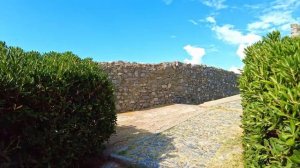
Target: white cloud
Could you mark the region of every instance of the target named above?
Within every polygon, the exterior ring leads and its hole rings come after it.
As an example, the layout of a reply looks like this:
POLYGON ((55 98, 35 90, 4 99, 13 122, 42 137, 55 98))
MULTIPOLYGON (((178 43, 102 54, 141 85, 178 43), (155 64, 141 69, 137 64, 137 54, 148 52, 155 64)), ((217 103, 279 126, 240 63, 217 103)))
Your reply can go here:
POLYGON ((283 0, 285 1, 280 0, 276 0, 270 4, 272 5, 271 8, 271 9, 286 10, 291 10, 295 9, 300 6, 300 1, 298 0, 283 0))
POLYGON ((173 1, 174 0, 163 0, 166 5, 171 5, 173 1))
POLYGON ((216 22, 215 18, 211 16, 208 16, 206 19, 206 21, 210 23, 215 24, 216 22))
POLYGON ((256 21, 258 22, 253 22, 249 24, 248 25, 248 29, 251 31, 258 29, 267 29, 271 27, 271 24, 263 21, 256 21))
POLYGON ((207 22, 212 23, 213 23, 212 27, 211 28, 216 34, 217 38, 229 44, 238 46, 237 47, 236 55, 243 59, 245 58, 244 49, 249 46, 258 41, 261 40, 261 36, 257 35, 258 34, 250 33, 244 34, 240 31, 234 28, 234 26, 229 24, 226 24, 222 26, 219 26, 214 18, 210 16, 206 18, 207 22))
POLYGON ((222 40, 231 44, 252 44, 260 40, 261 38, 260 36, 252 33, 249 33, 244 35, 241 31, 235 30, 233 25, 225 24, 227 25, 220 26, 216 25, 212 27, 212 30, 216 32, 217 37, 222 40))
POLYGON ((202 0, 201 2, 205 5, 216 9, 219 10, 225 8, 227 8, 227 6, 223 3, 227 0, 202 0))
POLYGON ((243 68, 239 68, 235 66, 231 66, 233 67, 229 68, 229 71, 231 71, 237 74, 241 74, 241 69, 243 68))
POLYGON ((188 20, 188 21, 195 25, 199 25, 198 24, 195 20, 192 19, 188 20))
POLYGON ((197 47, 190 45, 185 45, 183 49, 193 58, 189 60, 190 59, 185 59, 184 61, 185 63, 194 64, 201 64, 202 58, 205 54, 205 49, 203 48, 197 47))
POLYGON ((244 51, 247 46, 248 48, 248 45, 244 44, 239 44, 238 48, 236 52, 237 55, 242 59, 246 58, 245 57, 245 55, 244 51))
POLYGON ((265 23, 270 23, 274 25, 280 25, 287 22, 291 20, 293 20, 293 19, 290 12, 285 12, 273 11, 275 12, 271 12, 264 15, 260 17, 262 21, 267 22, 265 23))
POLYGON ((259 20, 248 24, 248 30, 254 32, 258 32, 265 31, 269 32, 274 29, 282 30, 284 31, 288 31, 290 30, 289 27, 283 25, 289 25, 293 23, 295 23, 298 21, 292 16, 292 12, 288 11, 282 12, 277 11, 273 11, 268 13, 267 13, 259 17, 259 20))
POLYGON ((300 6, 300 1, 298 0, 286 0, 284 1, 280 0, 276 0, 268 4, 266 9, 262 10, 262 8, 255 9, 255 10, 259 10, 257 20, 248 24, 248 30, 255 33, 265 33, 270 32, 274 30, 278 30, 287 32, 290 31, 290 24, 300 22, 300 19, 293 16, 295 12, 300 6))

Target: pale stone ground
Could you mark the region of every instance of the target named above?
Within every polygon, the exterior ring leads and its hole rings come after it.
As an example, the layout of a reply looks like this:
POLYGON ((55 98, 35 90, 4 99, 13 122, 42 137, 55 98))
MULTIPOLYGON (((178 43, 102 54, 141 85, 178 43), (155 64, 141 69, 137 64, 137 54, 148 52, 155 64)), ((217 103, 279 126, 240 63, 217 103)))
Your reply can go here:
MULTIPOLYGON (((130 163, 135 163, 137 167, 145 166, 146 167, 221 167, 243 167, 242 162, 242 151, 241 140, 242 130, 240 127, 240 117, 242 114, 242 109, 240 103, 240 98, 238 95, 214 101, 209 102, 199 105, 186 105, 178 104, 162 107, 146 110, 118 114, 118 123, 117 134, 112 137, 107 145, 106 154, 110 154, 114 157, 130 163)), ((102 167, 122 167, 114 164, 109 164, 102 167)))

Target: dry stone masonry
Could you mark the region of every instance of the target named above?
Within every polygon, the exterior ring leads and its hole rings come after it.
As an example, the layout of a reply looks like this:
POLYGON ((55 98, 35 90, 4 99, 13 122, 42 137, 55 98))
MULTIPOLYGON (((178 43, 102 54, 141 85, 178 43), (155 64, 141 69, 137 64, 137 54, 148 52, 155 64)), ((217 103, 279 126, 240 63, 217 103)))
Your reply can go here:
POLYGON ((296 24, 291 24, 291 36, 293 37, 300 36, 300 25, 296 24))
POLYGON ((237 86, 237 75, 232 72, 230 72, 220 69, 198 65, 183 64, 179 62, 155 64, 143 64, 122 62, 117 62, 105 63, 103 62, 98 64, 108 73, 110 78, 115 86, 116 106, 118 112, 137 110, 151 107, 159 105, 163 105, 175 103, 192 104, 198 104, 203 102, 237 94, 239 93, 237 86))

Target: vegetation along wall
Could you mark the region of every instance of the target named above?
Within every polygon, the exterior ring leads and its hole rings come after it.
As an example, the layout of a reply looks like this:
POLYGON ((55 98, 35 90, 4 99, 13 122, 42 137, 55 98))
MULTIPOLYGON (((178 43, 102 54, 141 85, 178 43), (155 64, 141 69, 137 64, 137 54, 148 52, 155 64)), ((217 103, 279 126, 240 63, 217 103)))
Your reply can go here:
POLYGON ((195 65, 185 64, 178 62, 155 64, 143 64, 120 62, 112 62, 110 63, 99 63, 103 70, 107 72, 109 77, 115 86, 116 104, 117 111, 121 112, 141 109, 151 107, 158 105, 177 103, 192 104, 198 104, 203 102, 237 94, 239 93, 237 86, 237 74, 223 70, 199 65, 195 65))
POLYGON ((115 132, 116 118, 114 97, 112 84, 109 80, 106 73, 101 70, 98 65, 90 59, 81 59, 77 56, 69 52, 62 53, 52 52, 42 54, 33 51, 27 52, 17 47, 8 47, 4 42, 0 42, 0 168, 17 167, 31 168, 42 167, 50 167, 54 168, 69 167, 80 167, 85 158, 96 155, 103 149, 102 143, 108 140, 111 134, 115 132))
POLYGON ((244 70, 239 83, 241 91, 243 110, 242 124, 244 131, 243 139, 245 167, 272 167, 300 168, 300 65, 300 37, 282 37, 278 31, 269 34, 260 41, 254 44, 246 49, 246 57, 243 61, 245 64, 244 70))

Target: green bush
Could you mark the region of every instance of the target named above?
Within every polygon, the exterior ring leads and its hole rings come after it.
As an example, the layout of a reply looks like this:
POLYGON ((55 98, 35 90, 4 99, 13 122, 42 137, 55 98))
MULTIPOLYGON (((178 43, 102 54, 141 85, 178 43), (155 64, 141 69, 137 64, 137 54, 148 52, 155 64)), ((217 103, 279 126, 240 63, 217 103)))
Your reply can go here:
POLYGON ((242 121, 244 132, 243 143, 244 149, 245 167, 300 167, 300 38, 282 37, 278 31, 269 34, 260 41, 249 47, 245 50, 246 56, 244 60, 245 66, 240 79, 240 87, 242 99, 243 113, 242 121))
POLYGON ((51 52, 42 55, 37 52, 24 52, 21 48, 7 47, 2 41, 0 44, 0 167, 75 167, 81 158, 96 154, 101 151, 103 142, 107 140, 115 131, 116 117, 112 84, 108 80, 107 75, 101 70, 97 64, 88 59, 81 59, 70 52, 62 53, 51 52))

